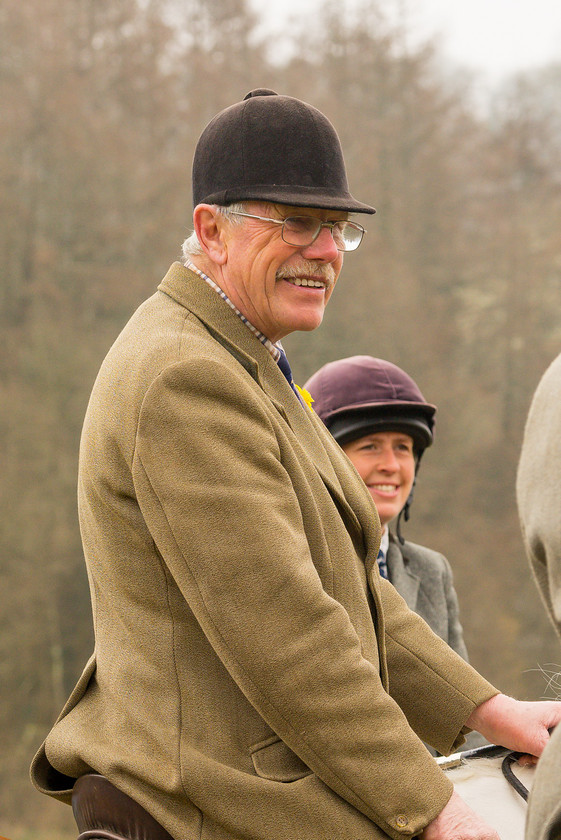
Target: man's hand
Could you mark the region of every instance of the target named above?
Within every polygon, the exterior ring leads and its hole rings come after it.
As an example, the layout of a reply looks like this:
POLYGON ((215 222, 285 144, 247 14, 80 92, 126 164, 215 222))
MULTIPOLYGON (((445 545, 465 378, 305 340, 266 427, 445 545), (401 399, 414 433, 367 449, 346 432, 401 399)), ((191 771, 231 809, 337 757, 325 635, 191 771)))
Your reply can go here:
POLYGON ((435 820, 428 824, 420 836, 423 840, 500 840, 498 833, 484 822, 461 798, 455 791, 450 800, 435 820))
MULTIPOLYGON (((474 710, 466 722, 469 727, 481 733, 492 743, 539 758, 549 739, 549 730, 554 728, 561 720, 561 702, 553 701, 524 702, 499 694, 482 704, 474 710)), ((424 840, 499 840, 499 836, 495 830, 490 827, 454 792, 450 800, 435 820, 428 824, 420 836, 424 840)))
POLYGON ((551 701, 523 702, 498 694, 476 708, 467 721, 468 726, 484 735, 492 743, 503 746, 509 749, 539 757, 549 740, 549 730, 555 727, 561 719, 561 702, 551 701))

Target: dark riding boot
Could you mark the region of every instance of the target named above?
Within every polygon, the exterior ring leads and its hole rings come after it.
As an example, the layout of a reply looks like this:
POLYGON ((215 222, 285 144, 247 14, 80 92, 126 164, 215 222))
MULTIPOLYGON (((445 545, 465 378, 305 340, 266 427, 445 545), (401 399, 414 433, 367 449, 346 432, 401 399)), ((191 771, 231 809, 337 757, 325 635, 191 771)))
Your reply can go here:
POLYGON ((80 832, 78 840, 174 840, 148 812, 128 796, 119 790, 103 776, 96 774, 86 774, 78 779, 74 785, 72 797, 72 806, 75 819, 80 832))

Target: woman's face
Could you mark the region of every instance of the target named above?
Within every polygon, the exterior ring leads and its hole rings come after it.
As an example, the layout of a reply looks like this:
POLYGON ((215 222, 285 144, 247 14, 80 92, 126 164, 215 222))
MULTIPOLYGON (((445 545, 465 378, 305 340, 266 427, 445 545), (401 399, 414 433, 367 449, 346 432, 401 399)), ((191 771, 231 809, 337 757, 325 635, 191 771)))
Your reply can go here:
POLYGON ((397 516, 404 506, 411 491, 415 475, 415 457, 413 451, 413 439, 408 435, 401 432, 388 431, 372 433, 344 445, 343 449, 354 465, 367 487, 376 506, 382 525, 386 525, 397 516))

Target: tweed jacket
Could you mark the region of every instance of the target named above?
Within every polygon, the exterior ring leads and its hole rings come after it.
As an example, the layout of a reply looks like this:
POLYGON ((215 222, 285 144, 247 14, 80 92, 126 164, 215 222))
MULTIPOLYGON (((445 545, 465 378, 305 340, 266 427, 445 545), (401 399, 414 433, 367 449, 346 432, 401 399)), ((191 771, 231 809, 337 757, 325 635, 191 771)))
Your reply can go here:
MULTIPOLYGON (((561 518, 560 511, 561 489, 561 354, 552 363, 544 374, 535 392, 527 419, 517 477, 517 500, 524 542, 533 573, 547 610, 557 632, 561 636, 561 518)), ((561 726, 558 726, 538 764, 529 801, 526 840, 561 840, 561 726)))
POLYGON ((430 549, 407 541, 402 545, 391 533, 386 560, 388 567, 389 578, 408 606, 425 620, 434 632, 438 635, 464 659, 468 661, 468 655, 459 618, 459 609, 457 597, 453 582, 453 574, 448 560, 441 554, 430 549))
POLYGON ((451 784, 427 752, 420 738, 446 753, 462 742, 462 725, 476 706, 497 692, 411 612, 392 585, 379 579, 376 560, 381 529, 367 490, 319 419, 299 402, 267 349, 203 280, 175 262, 154 295, 139 308, 110 351, 96 380, 85 420, 80 453, 79 512, 92 599, 95 634, 95 653, 33 763, 32 777, 38 788, 68 803, 75 778, 96 770, 147 809, 176 840, 367 840, 414 836, 441 811, 451 794, 451 784))

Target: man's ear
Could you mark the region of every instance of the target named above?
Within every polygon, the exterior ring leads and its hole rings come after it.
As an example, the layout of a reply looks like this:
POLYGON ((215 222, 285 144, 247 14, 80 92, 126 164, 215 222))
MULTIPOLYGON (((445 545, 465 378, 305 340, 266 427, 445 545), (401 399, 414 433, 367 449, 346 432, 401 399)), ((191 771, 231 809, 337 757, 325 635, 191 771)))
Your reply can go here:
POLYGON ((218 265, 222 265, 226 262, 227 256, 227 250, 225 246, 224 228, 226 221, 223 215, 219 213, 215 206, 204 204, 200 204, 195 207, 193 218, 194 229, 202 248, 212 261, 218 265))

